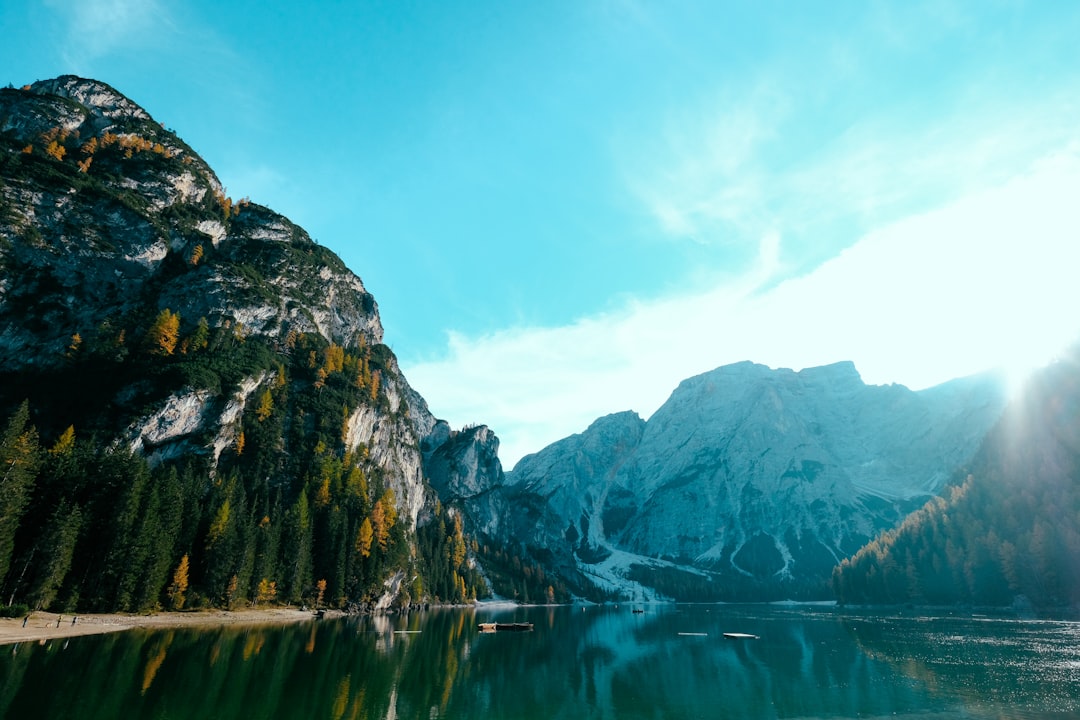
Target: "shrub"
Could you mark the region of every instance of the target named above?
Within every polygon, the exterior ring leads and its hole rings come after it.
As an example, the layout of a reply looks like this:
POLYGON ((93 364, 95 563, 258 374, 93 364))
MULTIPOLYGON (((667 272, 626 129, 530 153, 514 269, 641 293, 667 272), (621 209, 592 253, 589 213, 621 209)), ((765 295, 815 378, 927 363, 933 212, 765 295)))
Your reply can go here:
POLYGON ((14 604, 12 605, 0 607, 0 617, 10 618, 23 617, 27 615, 30 611, 29 606, 22 604, 14 604))

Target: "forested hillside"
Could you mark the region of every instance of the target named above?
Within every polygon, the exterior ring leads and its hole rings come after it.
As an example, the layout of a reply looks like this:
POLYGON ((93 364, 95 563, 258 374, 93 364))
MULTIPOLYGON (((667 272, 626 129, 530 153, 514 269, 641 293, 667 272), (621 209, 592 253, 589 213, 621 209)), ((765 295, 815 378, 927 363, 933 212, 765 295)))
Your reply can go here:
POLYGON ((437 421, 408 384, 383 339, 376 303, 358 277, 290 220, 247 200, 233 201, 205 162, 170 130, 111 87, 96 81, 67 76, 0 92, 0 428, 0 603, 65 610, 137 610, 282 602, 357 607, 425 600, 460 601, 487 592, 459 520, 441 506, 426 479, 421 448, 437 421))
POLYGON ((832 579, 838 600, 849 603, 889 603, 964 604, 1048 608, 1080 605, 1080 354, 1075 350, 1034 377, 987 438, 970 467, 946 494, 929 502, 894 531, 884 533, 838 567, 832 579))
MULTIPOLYGON (((486 592, 481 578, 465 562, 461 523, 445 523, 440 515, 424 534, 423 553, 414 558, 412 533, 399 516, 397 502, 380 466, 370 462, 364 445, 351 452, 344 446, 343 425, 349 408, 378 401, 378 365, 369 350, 357 357, 308 337, 298 339, 289 354, 247 351, 274 380, 242 414, 236 442, 222 453, 214 472, 204 456, 189 454, 151 468, 143 456, 96 436, 81 437, 73 425, 52 441, 42 440, 29 420, 31 403, 24 403, 7 425, 0 454, 4 469, 0 539, 0 579, 4 579, 4 602, 86 610, 141 610, 158 606, 178 608, 211 604, 228 607, 251 602, 326 603, 335 606, 370 603, 383 592, 382 583, 392 570, 413 568, 398 600, 439 598, 458 601, 486 592)), ((230 357, 228 335, 201 353, 119 365, 114 369, 164 381, 171 376, 205 375, 207 384, 221 383, 212 359, 230 357)), ((56 409, 55 402, 37 392, 38 406, 56 409)), ((56 373, 58 384, 78 367, 56 373)), ((35 389, 49 386, 46 375, 35 389)))

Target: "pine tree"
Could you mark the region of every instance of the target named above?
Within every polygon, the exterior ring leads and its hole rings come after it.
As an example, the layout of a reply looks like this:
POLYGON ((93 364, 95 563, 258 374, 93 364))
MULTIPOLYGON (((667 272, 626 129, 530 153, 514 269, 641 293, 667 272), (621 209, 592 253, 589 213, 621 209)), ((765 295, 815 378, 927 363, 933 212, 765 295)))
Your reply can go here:
POLYGON ((43 568, 31 593, 31 598, 37 608, 48 608, 53 604, 62 585, 69 572, 82 523, 82 514, 79 507, 69 508, 66 502, 62 502, 53 515, 43 534, 42 547, 42 555, 45 559, 43 568))
POLYGON ((14 540, 32 491, 39 467, 39 452, 37 429, 29 425, 29 405, 24 401, 11 418, 0 442, 0 585, 4 581, 11 564, 14 547, 14 540))
POLYGON ((290 572, 287 597, 290 602, 298 603, 302 601, 304 589, 309 585, 311 572, 312 527, 307 496, 301 493, 291 511, 288 526, 289 537, 286 544, 285 555, 290 572))
POLYGON ((205 349, 208 345, 210 336, 208 323, 205 317, 201 317, 197 325, 196 329, 191 337, 190 346, 193 351, 205 349))

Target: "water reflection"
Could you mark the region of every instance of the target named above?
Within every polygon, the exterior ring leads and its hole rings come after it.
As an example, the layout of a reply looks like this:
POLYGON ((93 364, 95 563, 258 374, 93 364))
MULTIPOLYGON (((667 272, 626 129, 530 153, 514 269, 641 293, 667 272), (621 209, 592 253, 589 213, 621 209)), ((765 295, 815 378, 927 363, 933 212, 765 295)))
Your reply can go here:
POLYGON ((401 616, 350 619, 276 628, 124 633, 75 639, 68 643, 24 644, 0 655, 0 717, 15 718, 358 718, 492 718, 793 718, 966 716, 1029 718, 1050 711, 1080 712, 1080 627, 1074 624, 857 616, 803 609, 672 606, 635 614, 627 608, 537 608, 508 610, 496 616, 485 610, 445 610, 401 616), (478 621, 533 621, 533 633, 479 633, 478 621), (760 635, 759 640, 735 641, 721 638, 729 630, 760 635))
POLYGON ((997 707, 1030 708, 1060 713, 1055 717, 1080 717, 1080 623, 971 617, 922 616, 911 618, 878 618, 871 622, 852 620, 848 622, 849 630, 861 649, 870 656, 886 662, 898 672, 917 681, 937 694, 954 698, 968 707, 991 711, 997 707))

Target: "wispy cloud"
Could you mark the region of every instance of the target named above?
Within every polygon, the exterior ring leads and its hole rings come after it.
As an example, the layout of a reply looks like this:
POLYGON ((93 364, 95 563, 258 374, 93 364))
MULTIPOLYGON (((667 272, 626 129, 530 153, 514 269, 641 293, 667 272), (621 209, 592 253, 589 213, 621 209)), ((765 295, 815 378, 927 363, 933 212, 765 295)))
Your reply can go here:
POLYGON ((80 72, 88 64, 121 48, 136 46, 150 46, 172 31, 173 22, 167 7, 158 0, 45 0, 45 6, 53 11, 55 20, 62 25, 64 31, 58 35, 63 40, 58 46, 65 63, 80 72))
POLYGON ((657 142, 649 143, 636 138, 629 142, 632 148, 624 150, 626 180, 631 190, 655 218, 661 230, 671 237, 703 243, 736 243, 743 240, 742 233, 761 234, 767 193, 760 183, 766 168, 761 161, 764 146, 774 139, 787 111, 783 96, 770 90, 767 83, 760 83, 743 96, 712 99, 695 108, 669 115, 657 142))
POLYGON ((1080 209, 1073 196, 1080 183, 1080 145, 1036 162, 1006 182, 971 193, 943 207, 881 227, 811 273, 760 291, 777 237, 759 242, 761 259, 753 272, 738 281, 706 292, 626 305, 621 311, 588 318, 562 328, 520 328, 474 339, 452 334, 444 359, 405 366, 406 374, 436 412, 456 424, 486 422, 501 437, 506 464, 581 429, 598 416, 628 408, 649 416, 683 378, 732 362, 748 359, 776 367, 799 368, 853 359, 867 383, 897 382, 920 388, 991 367, 1038 363, 1080 335, 1080 322, 1071 309, 1080 306, 1080 287, 1071 276, 1080 262, 1080 209))
POLYGON ((785 237, 785 261, 790 267, 806 269, 878 226, 1005 181, 1027 164, 1078 137, 1080 109, 1074 85, 1038 98, 1004 97, 1002 88, 974 85, 952 98, 950 106, 907 115, 894 110, 861 116, 830 135, 831 127, 822 128, 820 137, 785 139, 800 120, 786 109, 797 101, 788 101, 782 89, 751 88, 741 97, 727 97, 715 107, 670 120, 662 141, 650 147, 630 142, 624 162, 627 186, 652 216, 657 228, 670 237, 743 249, 748 260, 764 232, 777 231, 785 237))

